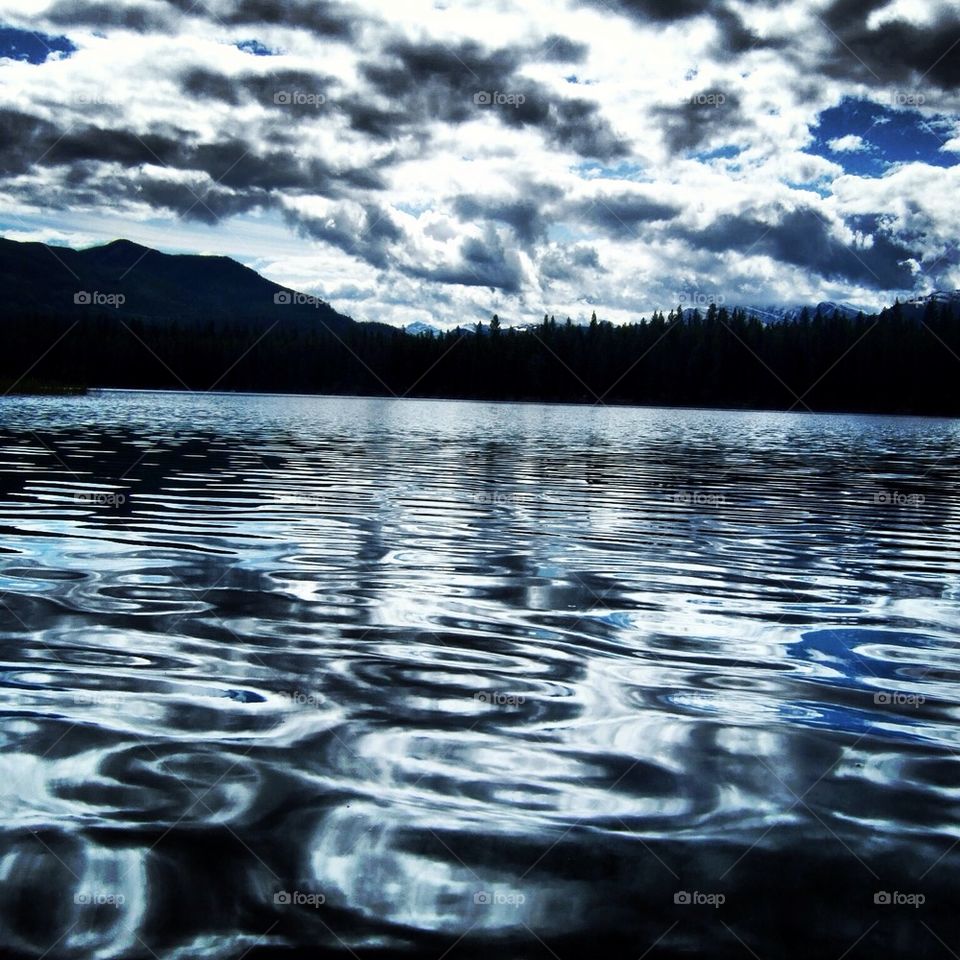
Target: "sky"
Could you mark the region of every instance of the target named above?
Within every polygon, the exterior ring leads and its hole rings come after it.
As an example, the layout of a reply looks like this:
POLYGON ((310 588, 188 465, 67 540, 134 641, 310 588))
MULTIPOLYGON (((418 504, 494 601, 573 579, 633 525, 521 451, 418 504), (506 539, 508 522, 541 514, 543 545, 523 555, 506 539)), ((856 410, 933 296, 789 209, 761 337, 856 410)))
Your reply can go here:
POLYGON ((514 324, 552 315, 630 321, 677 304, 784 305, 832 300, 874 309, 904 297, 960 286, 960 1, 935 0, 417 0, 0 0, 0 236, 84 247, 123 237, 164 251, 231 255, 274 281, 323 298, 354 319, 447 327, 499 317, 514 324))

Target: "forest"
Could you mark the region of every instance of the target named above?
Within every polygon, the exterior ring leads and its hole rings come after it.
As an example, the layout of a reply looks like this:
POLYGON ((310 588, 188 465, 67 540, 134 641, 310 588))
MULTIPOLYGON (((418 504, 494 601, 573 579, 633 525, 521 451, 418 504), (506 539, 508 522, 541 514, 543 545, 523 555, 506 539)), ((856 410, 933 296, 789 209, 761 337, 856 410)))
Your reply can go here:
POLYGON ((27 314, 5 321, 0 338, 0 382, 8 389, 27 371, 30 381, 77 387, 124 387, 486 399, 495 400, 960 415, 960 318, 932 301, 922 316, 907 316, 899 303, 875 316, 804 311, 797 319, 767 325, 739 310, 712 305, 704 312, 677 309, 619 326, 594 318, 588 326, 544 316, 543 321, 519 330, 502 326, 498 318, 438 335, 414 335, 380 324, 349 324, 345 329, 278 322, 162 322, 120 317, 115 310, 78 318, 27 314))

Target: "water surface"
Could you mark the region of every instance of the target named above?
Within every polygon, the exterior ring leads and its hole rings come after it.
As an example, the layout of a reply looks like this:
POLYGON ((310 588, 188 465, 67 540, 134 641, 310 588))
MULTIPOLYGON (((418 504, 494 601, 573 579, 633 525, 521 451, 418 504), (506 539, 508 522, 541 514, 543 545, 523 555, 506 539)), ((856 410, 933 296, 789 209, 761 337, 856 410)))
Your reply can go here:
POLYGON ((81 398, 0 399, 0 946, 11 957, 215 958, 397 956, 610 957, 946 955, 960 949, 954 877, 960 864, 960 563, 957 422, 898 418, 104 391, 81 398))

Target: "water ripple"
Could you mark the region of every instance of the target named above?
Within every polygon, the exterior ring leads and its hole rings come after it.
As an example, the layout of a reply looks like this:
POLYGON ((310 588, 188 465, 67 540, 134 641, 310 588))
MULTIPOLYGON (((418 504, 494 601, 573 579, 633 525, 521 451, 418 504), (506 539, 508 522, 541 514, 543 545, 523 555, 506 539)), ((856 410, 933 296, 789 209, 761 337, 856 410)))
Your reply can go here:
POLYGON ((809 914, 795 908, 802 889, 817 915, 817 956, 909 945, 911 958, 943 955, 919 921, 948 941, 956 933, 951 876, 960 864, 960 515, 957 510, 958 424, 949 421, 708 412, 106 392, 82 398, 3 398, 0 434, 0 881, 0 942, 11 957, 229 958, 316 955, 478 955, 639 956, 655 942, 662 955, 744 956, 732 930, 760 956, 784 956, 809 933, 809 914), (876 891, 923 893, 924 912, 877 913, 876 891), (724 895, 724 910, 684 908, 684 890, 724 895))

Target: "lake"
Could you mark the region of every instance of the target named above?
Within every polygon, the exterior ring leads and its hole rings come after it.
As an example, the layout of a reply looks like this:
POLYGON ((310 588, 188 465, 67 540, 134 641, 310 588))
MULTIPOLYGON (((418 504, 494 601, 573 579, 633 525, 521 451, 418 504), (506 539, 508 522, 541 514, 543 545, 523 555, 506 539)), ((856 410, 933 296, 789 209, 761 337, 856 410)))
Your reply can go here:
POLYGON ((960 867, 960 444, 958 421, 793 414, 267 396, 101 391, 85 397, 0 399, 0 746, 0 943, 5 956, 34 958, 573 957, 948 957, 960 950, 955 878, 960 867))

